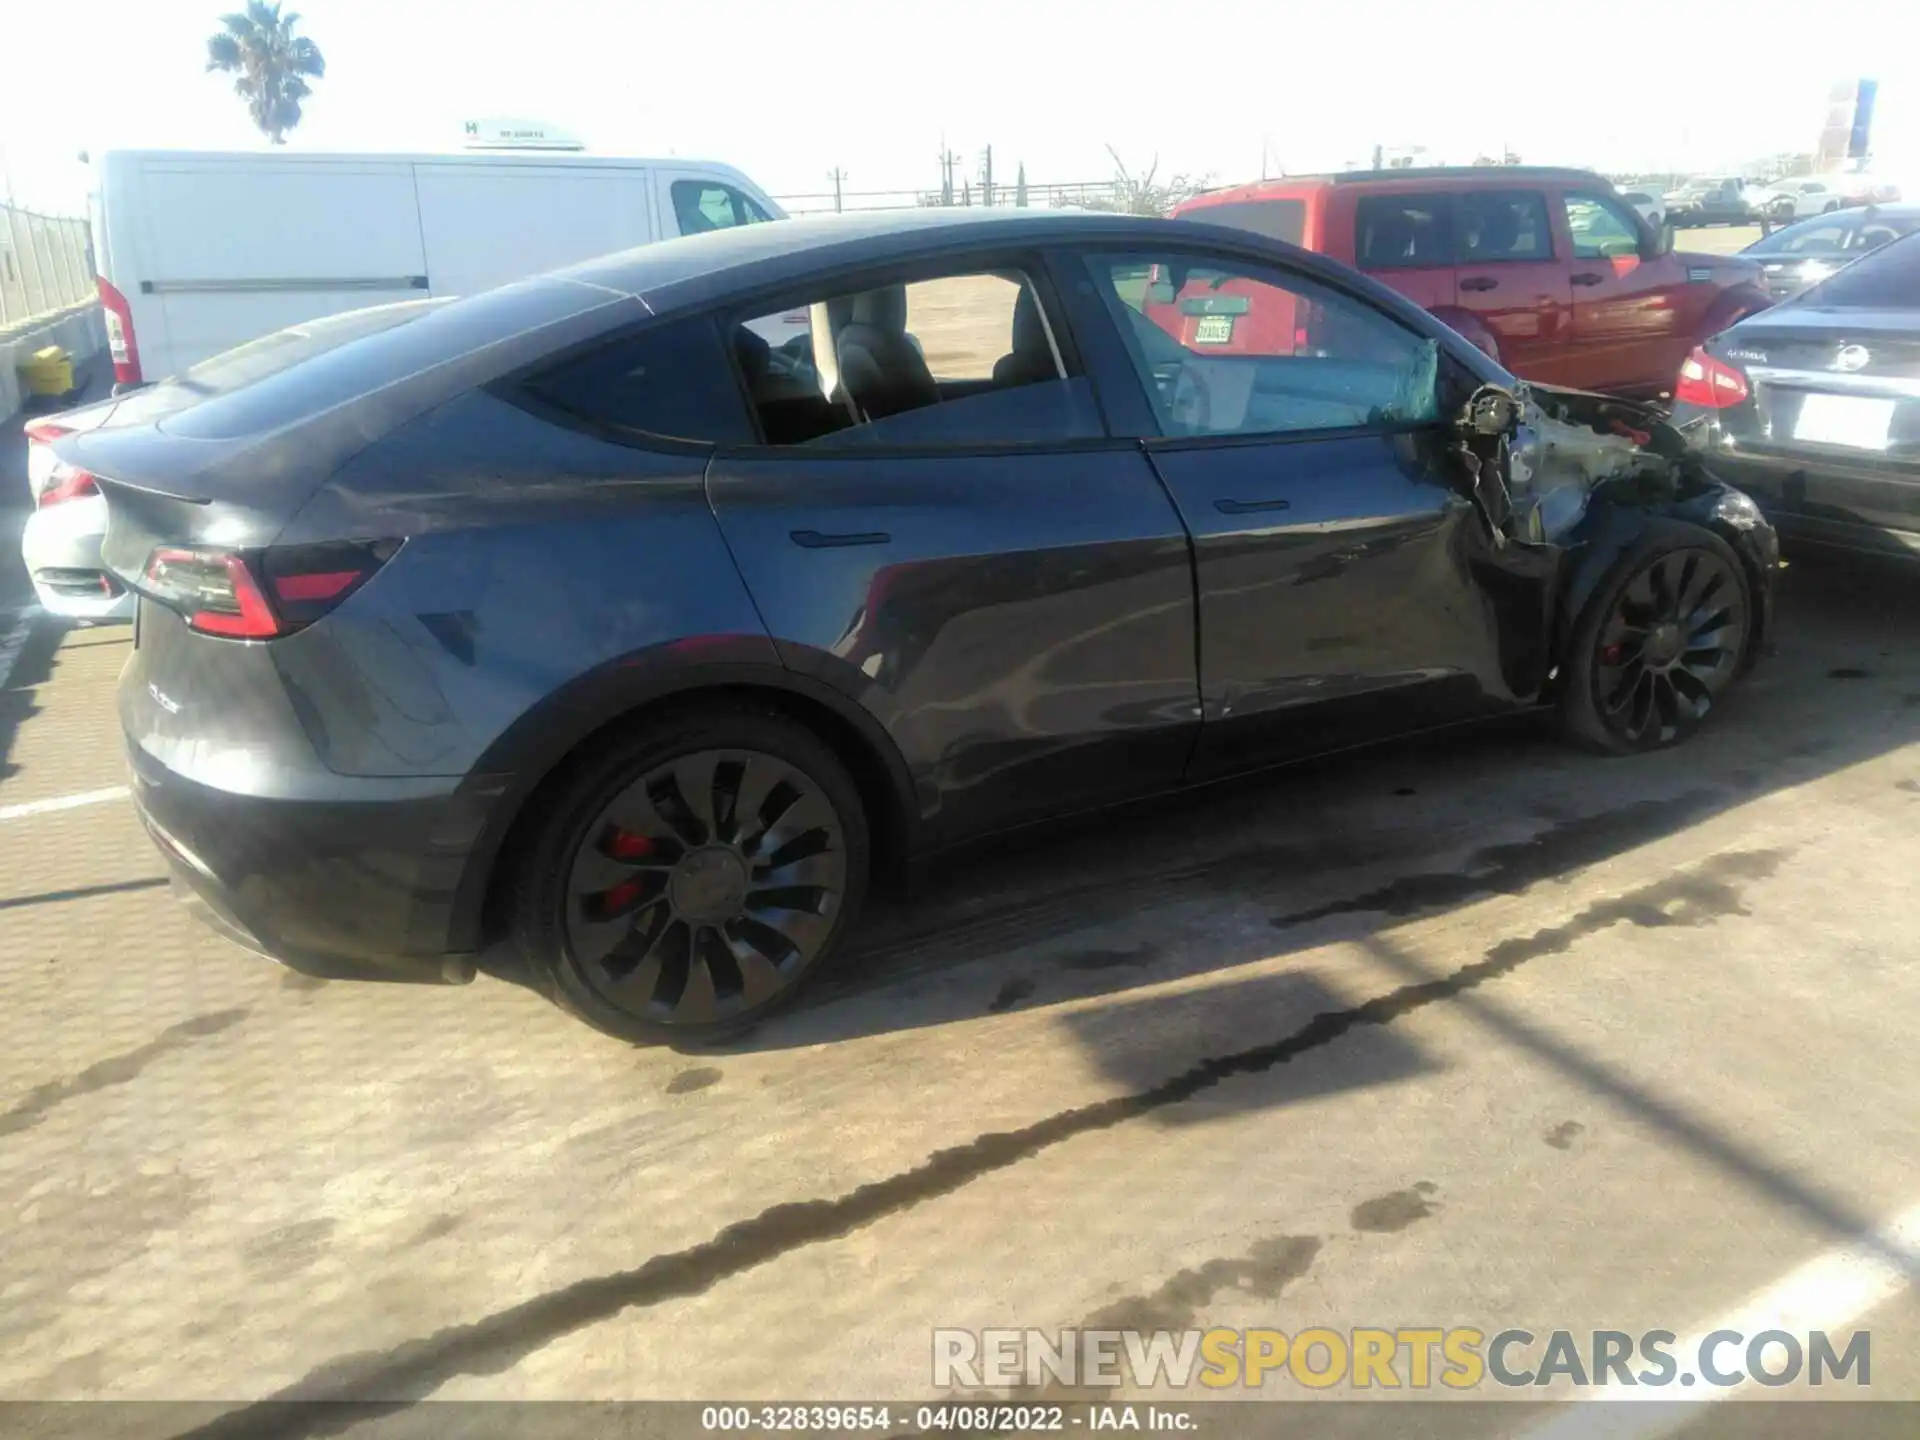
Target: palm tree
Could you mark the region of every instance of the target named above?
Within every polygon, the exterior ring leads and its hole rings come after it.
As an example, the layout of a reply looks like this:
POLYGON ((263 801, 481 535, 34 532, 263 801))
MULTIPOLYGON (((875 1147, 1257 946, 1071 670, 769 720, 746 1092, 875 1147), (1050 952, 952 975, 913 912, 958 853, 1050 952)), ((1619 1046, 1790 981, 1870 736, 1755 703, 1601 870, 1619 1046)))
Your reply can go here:
POLYGON ((325 59, 312 40, 292 33, 300 18, 297 13, 283 13, 277 0, 247 0, 246 11, 222 16, 222 31, 209 38, 207 70, 233 74, 235 92, 245 101, 256 126, 275 144, 283 144, 287 133, 302 119, 301 102, 312 93, 304 77, 321 78, 325 73, 325 59))

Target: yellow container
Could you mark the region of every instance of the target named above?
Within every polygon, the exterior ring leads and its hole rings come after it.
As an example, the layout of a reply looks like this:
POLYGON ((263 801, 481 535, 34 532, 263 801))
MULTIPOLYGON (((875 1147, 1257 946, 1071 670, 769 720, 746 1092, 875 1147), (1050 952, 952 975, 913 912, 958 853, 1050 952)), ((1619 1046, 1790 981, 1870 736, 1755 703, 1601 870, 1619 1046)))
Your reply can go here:
POLYGON ((57 397, 66 395, 75 388, 71 355, 59 346, 48 346, 36 352, 19 368, 26 390, 33 395, 57 397))

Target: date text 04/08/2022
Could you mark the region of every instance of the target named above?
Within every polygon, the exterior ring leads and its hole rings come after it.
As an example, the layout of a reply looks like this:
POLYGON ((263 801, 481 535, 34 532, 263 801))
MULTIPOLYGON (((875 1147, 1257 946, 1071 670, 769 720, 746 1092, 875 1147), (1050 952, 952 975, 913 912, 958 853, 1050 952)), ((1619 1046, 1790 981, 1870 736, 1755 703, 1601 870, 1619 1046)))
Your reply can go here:
POLYGON ((1078 1406, 941 1403, 912 1407, 881 1405, 795 1405, 707 1406, 701 1412, 701 1430, 712 1433, 853 1433, 893 1430, 897 1433, 988 1433, 1016 1435, 1074 1430, 1192 1432, 1199 1427, 1187 1410, 1156 1405, 1092 1404, 1078 1406))

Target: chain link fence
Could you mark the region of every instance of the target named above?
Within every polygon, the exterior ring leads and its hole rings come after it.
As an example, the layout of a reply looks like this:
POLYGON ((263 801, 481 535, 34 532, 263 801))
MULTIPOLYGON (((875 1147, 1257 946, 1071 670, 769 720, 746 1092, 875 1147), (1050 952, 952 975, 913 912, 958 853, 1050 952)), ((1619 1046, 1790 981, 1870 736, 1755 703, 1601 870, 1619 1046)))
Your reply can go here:
POLYGON ((85 219, 46 216, 0 204, 0 332, 94 299, 97 292, 90 229, 85 219))

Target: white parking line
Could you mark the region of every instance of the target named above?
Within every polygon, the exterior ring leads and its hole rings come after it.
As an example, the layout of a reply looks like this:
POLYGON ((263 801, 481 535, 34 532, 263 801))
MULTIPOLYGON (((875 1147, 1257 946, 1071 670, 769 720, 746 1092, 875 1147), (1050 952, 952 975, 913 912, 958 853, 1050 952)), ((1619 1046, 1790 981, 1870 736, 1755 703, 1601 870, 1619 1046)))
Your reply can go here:
POLYGON ((130 792, 127 786, 117 786, 91 791, 0 807, 0 822, 34 815, 71 809, 126 798, 130 792))
MULTIPOLYGON (((1920 1205, 1915 1205, 1859 1240, 1821 1254, 1711 1322, 1680 1338, 1670 1349, 1685 1375, 1698 1360, 1705 1340, 1716 1331, 1738 1332, 1744 1341, 1769 1330, 1785 1331, 1806 1344, 1810 1331, 1827 1332, 1837 1353, 1845 1348, 1845 1338, 1836 1334, 1920 1280, 1920 1205)), ((1699 1418, 1701 1404, 1770 1393, 1743 1376, 1747 1366, 1744 1345, 1728 1342, 1714 1357, 1722 1373, 1744 1372, 1740 1383, 1724 1386, 1596 1387, 1580 1391, 1582 1400, 1653 1402, 1649 1405, 1577 1404, 1523 1434, 1522 1440, 1649 1440, 1673 1434, 1699 1418)), ((1852 1391, 1847 1380, 1849 1398, 1869 1398, 1867 1391, 1852 1391)), ((1777 1351, 1769 1366, 1777 1371, 1783 1362, 1777 1351)), ((1803 1379, 1781 1391, 1804 1389, 1803 1379)))

